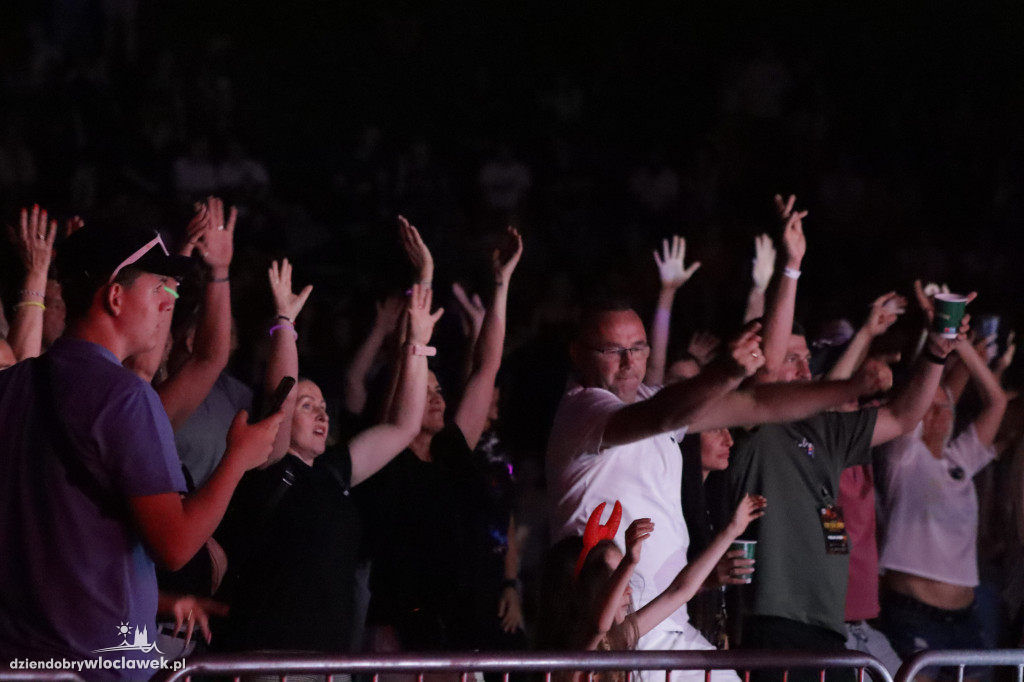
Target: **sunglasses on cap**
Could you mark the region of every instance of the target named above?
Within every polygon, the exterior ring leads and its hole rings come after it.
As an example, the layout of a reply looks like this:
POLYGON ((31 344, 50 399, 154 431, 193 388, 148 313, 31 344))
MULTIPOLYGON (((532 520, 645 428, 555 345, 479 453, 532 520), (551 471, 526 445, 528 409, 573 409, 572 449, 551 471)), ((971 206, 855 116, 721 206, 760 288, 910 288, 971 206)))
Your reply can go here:
POLYGON ((116 267, 108 280, 108 284, 112 284, 121 270, 137 262, 156 246, 160 246, 165 256, 171 256, 159 233, 157 233, 155 237, 129 256, 116 267))

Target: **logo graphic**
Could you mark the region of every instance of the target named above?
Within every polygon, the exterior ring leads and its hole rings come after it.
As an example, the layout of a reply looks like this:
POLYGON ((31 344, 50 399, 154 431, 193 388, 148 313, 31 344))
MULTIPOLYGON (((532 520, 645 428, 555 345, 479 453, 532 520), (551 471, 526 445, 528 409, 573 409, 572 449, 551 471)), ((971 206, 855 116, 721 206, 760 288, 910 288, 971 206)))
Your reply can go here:
POLYGON ((121 644, 117 646, 93 650, 93 653, 124 651, 136 650, 145 653, 149 653, 155 650, 163 656, 163 652, 158 649, 155 642, 151 643, 148 640, 147 626, 144 626, 141 633, 137 627, 135 628, 133 641, 130 645, 128 641, 128 636, 131 632, 131 628, 129 623, 121 623, 117 629, 119 634, 123 640, 121 644))
POLYGON ((815 451, 813 443, 809 442, 805 437, 801 442, 797 443, 797 446, 805 450, 808 457, 813 458, 815 457, 815 451))

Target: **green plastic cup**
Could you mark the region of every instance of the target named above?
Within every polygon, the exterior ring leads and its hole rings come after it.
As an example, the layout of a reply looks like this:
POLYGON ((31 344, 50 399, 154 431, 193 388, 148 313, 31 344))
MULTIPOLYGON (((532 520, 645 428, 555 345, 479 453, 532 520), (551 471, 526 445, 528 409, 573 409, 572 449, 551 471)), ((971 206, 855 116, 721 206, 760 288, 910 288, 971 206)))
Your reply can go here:
POLYGON ((967 301, 967 297, 962 295, 949 293, 939 293, 934 295, 934 315, 932 329, 944 338, 955 339, 957 335, 964 314, 967 301))
MULTIPOLYGON (((754 560, 755 558, 757 541, 749 540, 736 540, 731 543, 729 551, 739 550, 743 552, 742 557, 735 557, 740 558, 754 560)), ((752 583, 752 574, 746 574, 744 577, 744 583, 752 583)))

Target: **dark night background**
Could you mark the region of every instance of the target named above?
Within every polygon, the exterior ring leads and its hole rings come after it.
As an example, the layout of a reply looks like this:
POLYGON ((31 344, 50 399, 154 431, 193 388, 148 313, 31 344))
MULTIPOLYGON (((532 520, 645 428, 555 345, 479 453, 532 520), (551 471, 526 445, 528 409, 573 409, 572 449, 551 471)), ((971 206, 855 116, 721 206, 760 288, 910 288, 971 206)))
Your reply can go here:
MULTIPOLYGON (((263 273, 270 258, 287 255, 297 262, 296 281, 317 286, 302 327, 303 367, 335 395, 342 367, 373 313, 372 298, 405 281, 393 221, 401 212, 419 227, 438 258, 438 290, 451 281, 485 284, 488 251, 503 222, 520 225, 528 246, 511 295, 508 381, 513 394, 525 375, 558 376, 564 322, 578 298, 603 288, 631 293, 644 314, 652 308, 658 280, 649 254, 661 237, 680 232, 704 266, 678 296, 673 335, 677 345, 695 328, 734 329, 743 313, 754 234, 775 230, 771 195, 793 192, 811 213, 805 223, 809 246, 801 286, 801 314, 810 325, 841 314, 859 325, 871 300, 892 288, 908 295, 915 276, 981 294, 973 312, 998 312, 1021 329, 1021 225, 1024 220, 1024 47, 1024 6, 1017 2, 715 3, 261 2, 35 2, 4 2, 0 33, 0 209, 9 223, 22 205, 38 202, 60 216, 126 214, 181 232, 191 201, 214 190, 242 208, 233 288, 243 343, 237 370, 252 375, 263 322, 268 303, 263 273), (173 170, 183 158, 211 167, 230 156, 265 168, 270 182, 183 187, 173 170), (531 183, 510 206, 494 206, 479 186, 480 169, 493 160, 517 159, 531 183)), ((2 294, 9 307, 20 276, 14 254, 4 252, 2 294)), ((562 388, 553 377, 536 401, 541 405, 562 388)), ((539 432, 522 444, 531 451, 543 443, 539 432)))

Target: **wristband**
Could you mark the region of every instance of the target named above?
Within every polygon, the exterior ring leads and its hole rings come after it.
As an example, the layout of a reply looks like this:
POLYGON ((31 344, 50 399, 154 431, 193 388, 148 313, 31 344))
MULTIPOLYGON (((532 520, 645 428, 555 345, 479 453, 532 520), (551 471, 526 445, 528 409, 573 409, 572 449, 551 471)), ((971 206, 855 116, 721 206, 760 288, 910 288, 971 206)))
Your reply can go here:
POLYGON ((800 270, 795 269, 787 267, 785 267, 783 271, 783 275, 788 278, 795 280, 798 280, 802 274, 800 270))
POLYGON ((42 302, 36 301, 23 301, 18 303, 13 307, 18 308, 29 306, 37 307, 44 311, 46 310, 46 306, 42 302))
POLYGON ((282 320, 290 324, 293 322, 290 318, 284 315, 277 315, 275 319, 280 320, 282 320))
POLYGON ((519 580, 512 578, 505 578, 501 583, 502 589, 506 589, 510 588, 515 589, 518 591, 519 587, 519 580))
POLYGON ((437 355, 437 351, 436 347, 428 346, 429 345, 413 344, 411 343, 406 345, 411 355, 416 356, 421 356, 432 357, 437 355))
POLYGON ((38 296, 45 299, 45 293, 26 289, 19 290, 19 294, 24 295, 38 296))
POLYGON ((929 348, 925 347, 922 352, 923 357, 928 361, 941 366, 946 364, 947 357, 943 357, 936 354, 932 352, 929 348))
POLYGON ((208 281, 210 283, 225 283, 230 281, 230 276, 226 276, 222 278, 211 277, 208 281))
POLYGON ((273 336, 275 332, 281 329, 288 329, 292 332, 296 341, 298 337, 297 331, 291 326, 284 324, 278 324, 271 327, 269 331, 270 336, 273 336))

